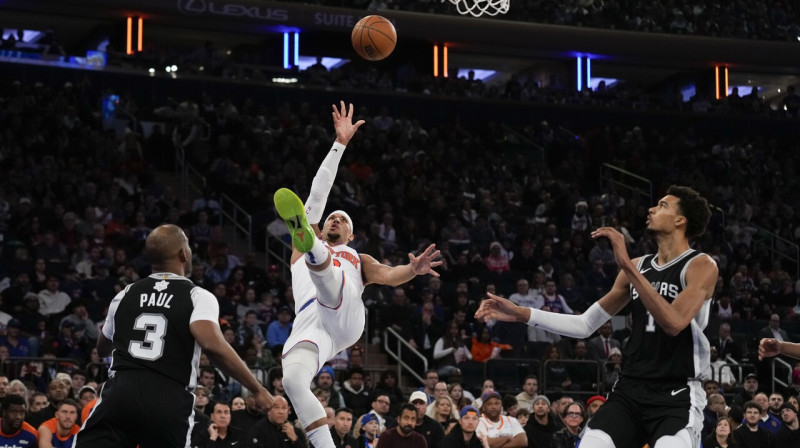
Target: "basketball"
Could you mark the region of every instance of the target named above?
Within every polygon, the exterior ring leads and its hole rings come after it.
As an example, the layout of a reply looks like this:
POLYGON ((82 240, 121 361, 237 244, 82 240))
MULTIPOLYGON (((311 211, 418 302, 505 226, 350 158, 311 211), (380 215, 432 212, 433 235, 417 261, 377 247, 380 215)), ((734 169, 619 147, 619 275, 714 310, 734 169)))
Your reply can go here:
POLYGON ((370 15, 359 20, 352 30, 351 36, 351 40, 353 47, 358 55, 364 59, 371 61, 378 61, 384 59, 390 55, 394 49, 397 41, 396 31, 392 23, 384 17, 377 15, 370 15))

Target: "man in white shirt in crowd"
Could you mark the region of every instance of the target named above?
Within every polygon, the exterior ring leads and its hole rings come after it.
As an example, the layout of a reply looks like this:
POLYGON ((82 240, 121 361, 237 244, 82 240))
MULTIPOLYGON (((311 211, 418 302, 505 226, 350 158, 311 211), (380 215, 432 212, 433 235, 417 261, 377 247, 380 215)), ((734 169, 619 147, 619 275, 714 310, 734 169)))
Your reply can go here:
POLYGON ((527 436, 524 430, 515 417, 502 416, 502 400, 500 394, 494 391, 488 391, 483 394, 482 399, 483 404, 481 410, 483 414, 479 422, 477 430, 477 434, 484 435, 488 438, 488 443, 491 448, 520 448, 527 447, 528 443, 527 436))

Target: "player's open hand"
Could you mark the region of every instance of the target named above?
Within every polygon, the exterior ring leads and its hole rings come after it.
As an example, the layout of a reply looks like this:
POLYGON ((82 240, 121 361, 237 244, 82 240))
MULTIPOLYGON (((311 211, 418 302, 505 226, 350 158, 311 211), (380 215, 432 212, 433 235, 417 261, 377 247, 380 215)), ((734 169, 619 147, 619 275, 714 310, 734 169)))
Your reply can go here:
POLYGON ((771 338, 765 338, 761 339, 758 350, 758 356, 759 360, 763 360, 763 358, 777 356, 780 352, 780 343, 777 339, 771 338))
POLYGON ((624 267, 627 263, 632 263, 628 255, 627 248, 624 235, 614 228, 612 227, 600 227, 591 233, 591 238, 596 239, 604 237, 608 239, 614 253, 616 262, 620 267, 624 267))
POLYGON ((333 110, 332 114, 336 136, 336 142, 340 143, 346 146, 359 127, 365 123, 365 120, 360 120, 355 123, 352 122, 354 114, 354 108, 352 103, 349 104, 349 111, 346 107, 344 101, 340 101, 340 109, 336 105, 332 105, 333 110))
POLYGON ((253 396, 255 400, 255 406, 258 411, 265 413, 273 406, 274 402, 274 398, 265 388, 261 387, 256 391, 254 392, 253 396))
POLYGON ((421 275, 430 274, 436 277, 441 275, 432 269, 442 265, 442 261, 437 259, 440 255, 440 251, 435 249, 435 244, 431 244, 419 256, 415 256, 412 252, 408 254, 411 267, 413 271, 416 275, 421 275))
POLYGON ((486 293, 488 298, 482 301, 479 308, 475 314, 475 318, 485 322, 490 319, 507 322, 517 322, 517 312, 516 314, 517 305, 507 299, 495 295, 490 293, 486 293))

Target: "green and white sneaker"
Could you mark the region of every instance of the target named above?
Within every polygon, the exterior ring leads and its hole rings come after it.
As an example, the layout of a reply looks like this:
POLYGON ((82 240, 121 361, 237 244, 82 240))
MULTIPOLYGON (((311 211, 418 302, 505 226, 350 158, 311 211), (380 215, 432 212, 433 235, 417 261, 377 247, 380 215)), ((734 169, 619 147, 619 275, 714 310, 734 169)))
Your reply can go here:
POLYGON ((274 195, 274 203, 280 216, 287 225, 295 248, 299 251, 305 253, 310 252, 314 245, 315 241, 315 233, 308 223, 303 202, 299 199, 297 195, 290 190, 285 188, 280 188, 274 195))

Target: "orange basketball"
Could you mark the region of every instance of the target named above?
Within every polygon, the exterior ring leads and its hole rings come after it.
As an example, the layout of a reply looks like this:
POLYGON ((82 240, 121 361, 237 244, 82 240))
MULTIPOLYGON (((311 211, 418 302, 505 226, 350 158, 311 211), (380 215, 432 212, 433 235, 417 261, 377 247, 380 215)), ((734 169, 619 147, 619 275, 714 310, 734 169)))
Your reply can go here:
POLYGON ((395 48, 397 40, 397 36, 396 31, 392 23, 384 17, 377 15, 370 15, 361 19, 354 27, 351 34, 351 40, 353 47, 358 55, 366 60, 375 61, 381 60, 389 56, 395 48))

